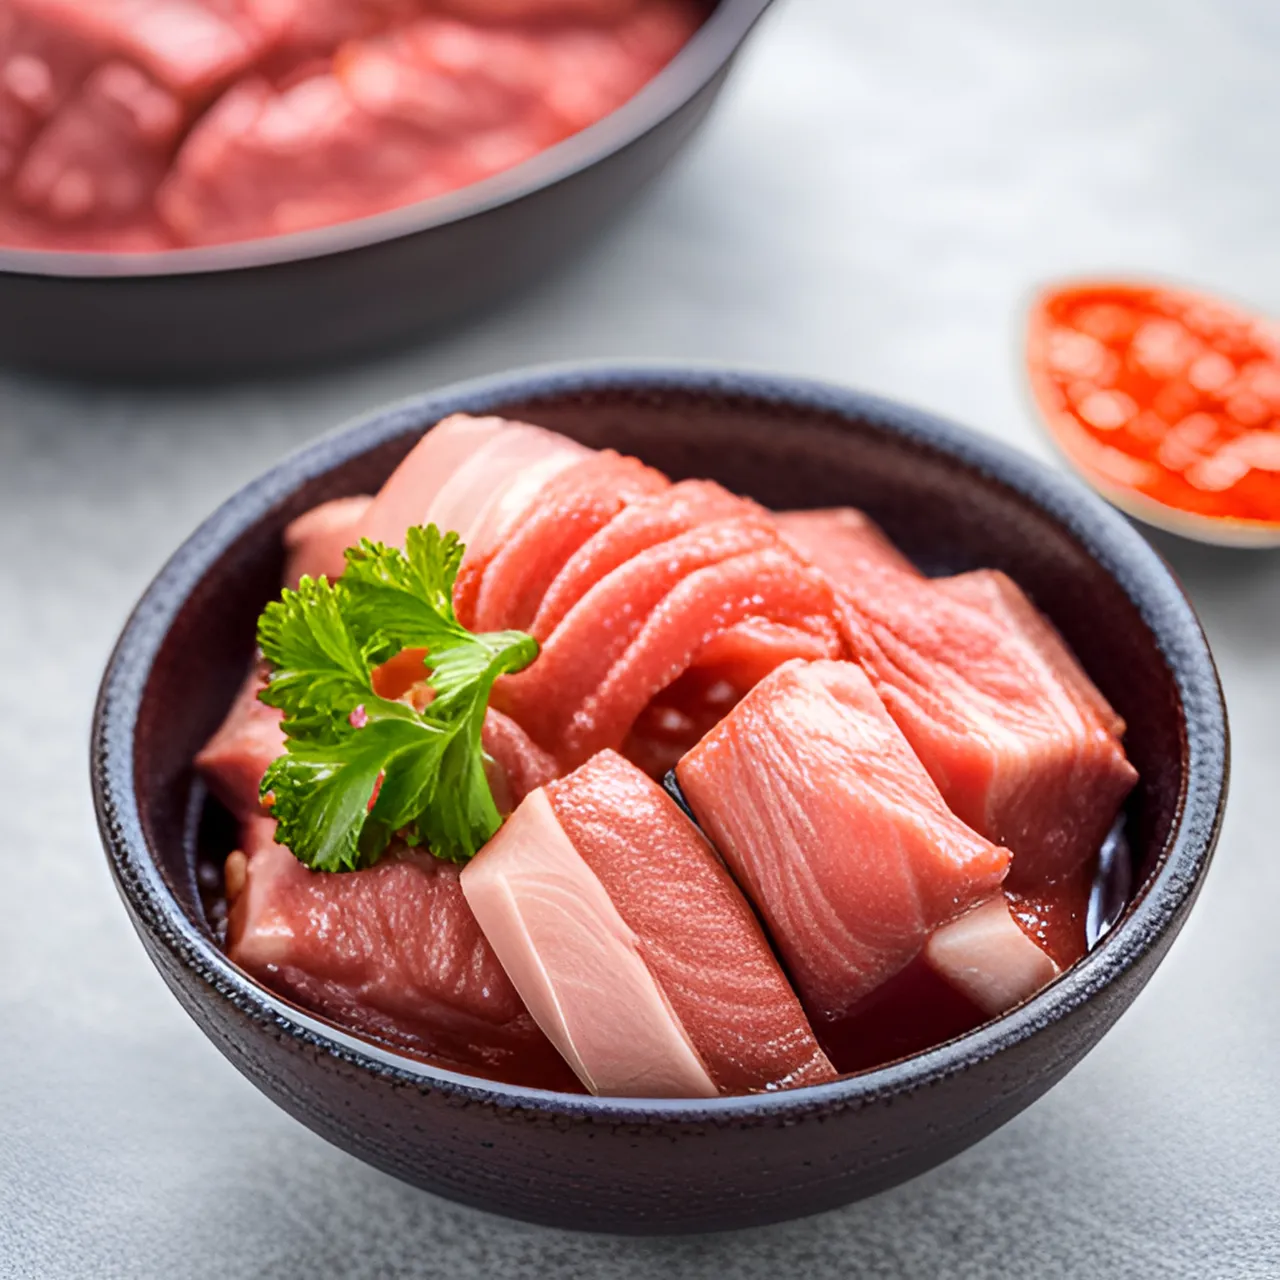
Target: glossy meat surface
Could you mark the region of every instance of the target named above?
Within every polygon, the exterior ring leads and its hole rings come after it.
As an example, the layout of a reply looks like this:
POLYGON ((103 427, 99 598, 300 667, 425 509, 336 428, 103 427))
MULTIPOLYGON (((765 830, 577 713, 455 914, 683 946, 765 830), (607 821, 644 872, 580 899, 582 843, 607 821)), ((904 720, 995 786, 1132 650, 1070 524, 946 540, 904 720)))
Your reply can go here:
POLYGON ((275 824, 261 817, 245 827, 243 884, 230 906, 227 950, 232 960, 269 987, 353 1031, 455 1066, 538 1087, 574 1088, 573 1078, 524 1008, 466 904, 455 866, 406 851, 362 872, 312 873, 270 838, 275 824))
POLYGON ((662 988, 721 1092, 745 1092, 823 1082, 835 1076, 748 903, 707 841, 659 786, 616 753, 605 751, 547 789, 554 812, 574 848, 598 878, 637 940, 642 956, 662 988))
POLYGON ((598 1094, 635 1097, 713 1097, 718 1091, 671 1002, 641 953, 641 946, 602 884, 566 835, 544 790, 534 793, 462 872, 461 883, 466 899, 510 978, 544 1031, 589 1090, 598 1094))
POLYGON ((811 1017, 836 1020, 918 955, 931 931, 997 891, 1008 869, 1009 852, 986 841, 955 818, 879 701, 867 677, 852 662, 787 663, 764 680, 677 767, 677 777, 691 808, 764 918, 811 1017))

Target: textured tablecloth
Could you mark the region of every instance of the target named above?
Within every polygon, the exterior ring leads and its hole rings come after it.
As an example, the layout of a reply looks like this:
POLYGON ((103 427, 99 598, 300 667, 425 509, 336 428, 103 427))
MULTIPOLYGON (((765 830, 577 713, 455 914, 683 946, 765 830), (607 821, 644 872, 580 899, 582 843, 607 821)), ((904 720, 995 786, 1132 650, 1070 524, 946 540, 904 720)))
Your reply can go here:
POLYGON ((1236 744, 1232 802, 1216 864, 1186 930, 1150 987, 1092 1056, 1044 1100, 970 1152, 917 1181, 846 1210, 781 1227, 703 1239, 637 1241, 558 1234, 460 1209, 392 1181, 323 1143, 262 1098, 188 1021, 146 960, 106 874, 87 795, 86 740, 95 685, 119 625, 160 562, 211 507, 272 460, 351 415, 396 397, 474 373, 572 357, 693 356, 819 375, 918 402, 1044 455, 1018 375, 1022 308, 1033 284, 1060 273, 1121 268, 1188 278, 1280 314, 1280 7, 1274 0, 1082 2, 789 0, 765 22, 699 146, 627 221, 568 271, 459 333, 373 363, 253 384, 165 391, 81 388, 0 373, 0 1276, 42 1277, 644 1277, 1049 1276, 1280 1276, 1280 818, 1280 553, 1231 553, 1160 541, 1202 613, 1225 680, 1236 744))

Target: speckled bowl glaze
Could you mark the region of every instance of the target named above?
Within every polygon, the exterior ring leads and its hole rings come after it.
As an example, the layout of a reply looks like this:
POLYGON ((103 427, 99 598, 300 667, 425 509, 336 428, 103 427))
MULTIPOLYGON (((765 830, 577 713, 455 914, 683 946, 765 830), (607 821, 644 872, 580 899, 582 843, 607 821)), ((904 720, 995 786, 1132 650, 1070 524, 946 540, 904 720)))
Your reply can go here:
POLYGON ((529 371, 443 390, 379 412, 285 460, 231 498, 179 549, 149 588, 126 627, 103 680, 92 735, 92 779, 107 858, 137 932, 168 985, 218 1048, 266 1094, 319 1134, 379 1168, 445 1197, 519 1218, 571 1228, 642 1233, 706 1231, 766 1223, 828 1209, 894 1185, 954 1155, 1016 1115, 1078 1063, 1144 986, 1186 918, 1208 867, 1225 803, 1229 757, 1225 710, 1212 659, 1193 611, 1163 562, 1126 522, 1086 490, 1010 449, 924 413, 852 391, 769 376, 688 369, 587 367, 529 371), (853 504, 867 509, 927 572, 995 566, 1013 575, 1060 627, 1100 687, 1131 725, 1127 748, 1142 777, 1129 811, 1137 891, 1121 922, 1089 956, 1024 1005, 968 1035, 898 1063, 830 1084, 774 1094, 690 1102, 598 1099, 511 1088, 421 1063, 350 1036, 258 986, 223 956, 203 911, 196 881, 197 826, 204 797, 189 762, 225 712, 252 651, 255 615, 279 584, 283 525, 317 501, 374 489, 429 424, 454 411, 512 415, 639 456, 677 477, 709 476, 775 507, 853 504))
POLYGON ((141 255, 0 248, 0 362, 113 379, 220 375, 291 366, 380 350, 478 310, 580 251, 586 242, 627 209, 698 131, 725 82, 737 52, 772 0, 708 0, 708 20, 665 69, 629 102, 584 130, 506 172, 450 193, 378 214, 295 234, 141 255))

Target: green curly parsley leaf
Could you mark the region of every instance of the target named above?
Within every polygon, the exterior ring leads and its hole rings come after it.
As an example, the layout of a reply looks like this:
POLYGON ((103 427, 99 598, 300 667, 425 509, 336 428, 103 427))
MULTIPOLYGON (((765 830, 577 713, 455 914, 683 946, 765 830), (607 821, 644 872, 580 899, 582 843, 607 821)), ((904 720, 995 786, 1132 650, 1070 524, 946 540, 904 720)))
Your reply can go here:
POLYGON ((258 623, 258 642, 271 670, 260 700, 283 711, 287 750, 266 771, 260 791, 277 822, 276 838, 312 869, 327 871, 352 870, 375 863, 396 833, 447 860, 466 862, 501 825, 486 776, 481 733, 492 685, 501 674, 522 670, 538 655, 537 641, 522 632, 472 634, 456 620, 451 597, 464 549, 457 536, 430 526, 408 530, 404 552, 365 540, 346 552, 347 568, 338 583, 306 578, 266 607, 258 623), (378 696, 373 687, 373 670, 403 649, 428 650, 424 674, 436 695, 424 710, 378 696))

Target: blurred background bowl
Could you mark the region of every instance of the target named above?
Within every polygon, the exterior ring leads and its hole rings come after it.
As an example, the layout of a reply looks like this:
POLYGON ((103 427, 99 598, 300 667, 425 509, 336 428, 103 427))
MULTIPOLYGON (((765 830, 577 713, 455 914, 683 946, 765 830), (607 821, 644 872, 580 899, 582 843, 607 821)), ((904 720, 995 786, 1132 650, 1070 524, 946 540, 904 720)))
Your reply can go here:
POLYGON ((373 216, 298 234, 206 247, 141 254, 79 253, 0 248, 0 362, 94 377, 145 378, 253 372, 378 350, 481 308, 562 261, 627 208, 695 135, 725 82, 736 53, 772 0, 717 0, 704 24, 666 68, 628 103, 590 127, 509 171, 443 196, 373 216))
POLYGON ((437 392, 379 412, 287 459, 238 492, 184 543, 147 591, 120 639, 102 684, 93 728, 92 769, 100 829, 118 888, 150 957, 185 1008, 230 1061, 289 1113, 343 1149, 413 1184, 470 1205, 562 1227, 635 1232, 703 1231, 770 1222, 824 1210, 885 1189, 959 1152, 1019 1113, 1083 1058, 1146 984, 1186 918, 1207 871, 1225 805, 1228 749, 1225 710, 1213 662, 1194 612, 1164 563, 1130 525, 1082 487, 1008 448, 927 414, 859 393, 785 378, 690 369, 584 367, 518 373, 437 392), (197 865, 227 850, 201 848, 202 793, 191 758, 222 719, 253 653, 255 617, 281 581, 283 526, 319 501, 376 489, 427 427, 451 412, 520 416, 597 446, 633 453, 677 478, 706 475, 774 507, 861 505, 926 572, 950 574, 988 565, 1008 572, 1059 627, 1107 698, 1131 726, 1125 746, 1141 777, 1127 810, 1135 894, 1116 927, 1085 958, 1017 1010, 939 1048, 836 1083, 772 1094, 692 1102, 594 1098, 511 1088, 411 1059, 354 1037, 257 985, 222 953, 201 902, 197 865))

